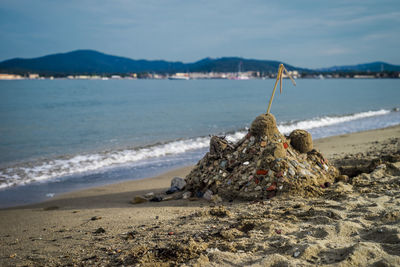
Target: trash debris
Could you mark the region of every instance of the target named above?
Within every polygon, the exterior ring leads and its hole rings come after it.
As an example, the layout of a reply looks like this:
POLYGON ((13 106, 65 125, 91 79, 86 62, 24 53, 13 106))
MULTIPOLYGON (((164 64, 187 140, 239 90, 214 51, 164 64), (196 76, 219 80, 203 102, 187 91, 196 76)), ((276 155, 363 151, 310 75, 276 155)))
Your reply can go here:
POLYGON ((322 154, 312 148, 312 139, 310 134, 303 130, 294 130, 288 139, 277 130, 275 117, 271 114, 262 114, 253 121, 247 135, 236 143, 230 143, 222 137, 213 136, 210 141, 210 151, 203 157, 186 177, 186 190, 190 191, 195 196, 209 200, 215 195, 227 200, 238 199, 252 200, 267 199, 277 195, 285 194, 305 196, 316 196, 322 194, 321 185, 327 187, 331 185, 339 175, 338 169, 325 160, 322 154))
POLYGON ((154 197, 154 192, 148 192, 150 193, 146 193, 144 196, 144 197, 149 199, 153 197, 154 197))

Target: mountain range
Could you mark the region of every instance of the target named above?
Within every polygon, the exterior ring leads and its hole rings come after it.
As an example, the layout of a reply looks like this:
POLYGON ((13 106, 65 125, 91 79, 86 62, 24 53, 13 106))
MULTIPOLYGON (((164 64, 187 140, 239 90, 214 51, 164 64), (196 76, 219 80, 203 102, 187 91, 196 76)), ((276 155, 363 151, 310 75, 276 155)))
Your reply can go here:
MULTIPOLYGON (((0 62, 0 73, 13 73, 18 74, 35 73, 49 75, 99 74, 120 74, 149 72, 164 73, 189 72, 236 72, 240 69, 242 71, 258 71, 266 73, 274 73, 278 68, 279 64, 284 62, 265 60, 247 59, 238 57, 206 58, 192 63, 172 62, 161 60, 134 60, 129 58, 109 55, 93 50, 77 50, 71 52, 54 54, 30 59, 16 58, 7 60, 0 62)), ((388 64, 383 62, 370 63, 351 66, 338 66, 314 70, 297 67, 284 63, 285 67, 289 70, 297 70, 301 72, 363 72, 367 71, 374 72, 380 72, 382 69, 386 71, 400 71, 400 66, 388 64)))

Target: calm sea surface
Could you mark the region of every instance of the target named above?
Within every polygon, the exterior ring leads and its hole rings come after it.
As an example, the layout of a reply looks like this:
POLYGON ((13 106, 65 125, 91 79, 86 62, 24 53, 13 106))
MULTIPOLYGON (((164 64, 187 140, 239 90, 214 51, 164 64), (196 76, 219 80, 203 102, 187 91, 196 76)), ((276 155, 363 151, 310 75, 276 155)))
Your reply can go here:
MULTIPOLYGON (((0 81, 0 189, 0 207, 42 200, 59 193, 91 186, 150 176, 172 168, 194 163, 201 158, 207 149, 209 134, 223 134, 233 141, 241 138, 253 119, 266 111, 274 80, 255 80, 241 81, 219 80, 192 80, 186 81, 148 80, 23 80, 19 81, 0 81)), ((349 79, 315 80, 298 80, 296 88, 285 79, 282 96, 277 92, 271 111, 276 117, 281 131, 287 133, 296 128, 308 129, 316 138, 400 124, 400 113, 393 110, 400 107, 400 79, 364 80, 349 79)))

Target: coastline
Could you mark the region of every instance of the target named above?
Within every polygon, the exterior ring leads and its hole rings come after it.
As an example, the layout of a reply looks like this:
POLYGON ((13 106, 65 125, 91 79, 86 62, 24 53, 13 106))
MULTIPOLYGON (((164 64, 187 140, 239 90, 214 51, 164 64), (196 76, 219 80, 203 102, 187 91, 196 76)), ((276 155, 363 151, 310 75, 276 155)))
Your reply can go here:
MULTIPOLYGON (((198 212, 203 212, 210 208, 210 204, 203 200, 195 201, 175 200, 157 203, 152 202, 136 205, 128 203, 136 195, 142 195, 149 192, 159 193, 169 187, 170 181, 175 176, 183 177, 190 172, 192 166, 181 168, 170 171, 155 177, 92 188, 63 194, 41 203, 4 209, 0 209, 0 241, 5 245, 1 251, 0 262, 4 266, 25 264, 29 265, 42 264, 54 265, 61 264, 95 264, 110 263, 112 257, 122 256, 127 246, 133 247, 138 241, 134 238, 128 242, 120 236, 132 230, 137 231, 155 223, 164 231, 175 232, 180 229, 173 229, 169 225, 183 217, 189 217, 198 212), (104 234, 94 234, 99 228, 106 229, 104 234)), ((320 139, 314 141, 315 148, 319 149, 330 161, 340 160, 349 155, 364 154, 383 151, 393 138, 400 138, 400 125, 386 128, 342 135, 320 139)), ((380 257, 386 257, 390 262, 399 263, 400 255, 381 253, 380 257)), ((397 202, 393 202, 393 206, 387 203, 381 205, 379 196, 374 200, 387 210, 396 210, 397 202)), ((394 220, 392 232, 399 233, 399 215, 394 220)), ((244 264, 243 258, 238 256, 229 263, 236 264, 244 264)), ((213 262, 222 263, 218 252, 214 258, 210 258, 213 262)), ((342 239, 334 241, 340 243, 350 241, 342 237, 342 239)), ((232 208, 243 211, 240 203, 232 208)), ((329 233, 328 229, 318 226, 317 228, 329 233)), ((327 244, 321 242, 323 249, 328 249, 327 244)), ((272 200, 273 204, 281 200, 272 200)), ((362 201, 354 199, 355 203, 362 201)), ((282 255, 282 261, 287 256, 282 255)))

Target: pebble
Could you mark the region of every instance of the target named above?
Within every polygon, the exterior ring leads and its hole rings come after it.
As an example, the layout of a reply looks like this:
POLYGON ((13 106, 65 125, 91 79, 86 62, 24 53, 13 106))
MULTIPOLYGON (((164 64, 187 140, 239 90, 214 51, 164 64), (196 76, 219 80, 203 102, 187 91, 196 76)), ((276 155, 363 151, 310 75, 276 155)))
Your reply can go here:
POLYGON ((288 171, 291 176, 295 176, 295 171, 291 168, 289 167, 288 171))
POLYGON ((297 258, 298 256, 299 258, 300 252, 301 251, 296 251, 293 253, 293 257, 297 258))
POLYGON ((183 199, 187 199, 191 197, 192 195, 193 194, 189 191, 185 192, 184 192, 182 196, 183 199))
POLYGON ((211 190, 208 190, 204 193, 203 198, 209 201, 212 199, 213 193, 211 190))
POLYGON ((95 231, 93 233, 97 234, 104 233, 106 232, 104 228, 100 227, 95 231))
POLYGON ((171 181, 171 188, 174 187, 178 188, 178 190, 182 190, 186 185, 186 181, 182 178, 178 177, 174 177, 171 181))
POLYGON ((170 187, 166 192, 166 194, 172 194, 178 191, 180 191, 180 189, 178 187, 174 186, 170 187))

